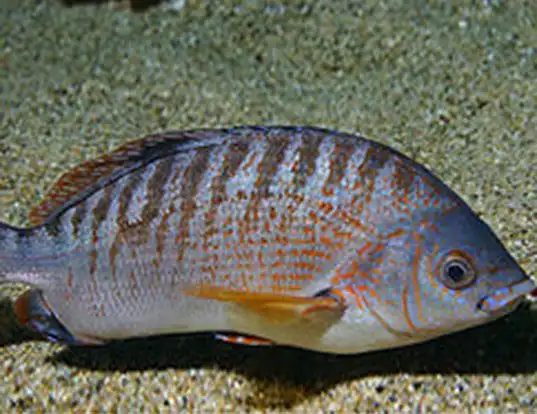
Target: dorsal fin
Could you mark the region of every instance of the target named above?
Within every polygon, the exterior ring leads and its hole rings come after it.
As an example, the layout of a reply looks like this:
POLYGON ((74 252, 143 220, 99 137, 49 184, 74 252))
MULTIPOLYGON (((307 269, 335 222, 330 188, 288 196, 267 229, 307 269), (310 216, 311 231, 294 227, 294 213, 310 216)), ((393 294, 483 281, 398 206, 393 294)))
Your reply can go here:
POLYGON ((96 191, 133 170, 160 158, 179 152, 216 145, 222 142, 222 131, 216 130, 198 130, 196 131, 171 131, 147 136, 143 138, 129 142, 102 156, 86 161, 62 175, 40 203, 32 208, 28 215, 28 219, 32 225, 39 225, 58 210, 67 208, 81 198, 96 191))

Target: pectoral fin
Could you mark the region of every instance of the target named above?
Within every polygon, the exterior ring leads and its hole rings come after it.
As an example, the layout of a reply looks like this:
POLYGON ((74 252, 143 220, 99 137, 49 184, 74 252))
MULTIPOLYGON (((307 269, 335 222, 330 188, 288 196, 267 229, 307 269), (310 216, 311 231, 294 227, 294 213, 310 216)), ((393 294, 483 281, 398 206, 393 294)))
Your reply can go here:
POLYGON ((200 298, 233 303, 241 307, 252 311, 265 318, 278 323, 289 323, 295 321, 302 321, 325 322, 330 321, 340 317, 346 306, 334 295, 326 295, 311 297, 306 297, 278 294, 240 291, 223 288, 202 286, 194 289, 189 289, 186 294, 200 298))

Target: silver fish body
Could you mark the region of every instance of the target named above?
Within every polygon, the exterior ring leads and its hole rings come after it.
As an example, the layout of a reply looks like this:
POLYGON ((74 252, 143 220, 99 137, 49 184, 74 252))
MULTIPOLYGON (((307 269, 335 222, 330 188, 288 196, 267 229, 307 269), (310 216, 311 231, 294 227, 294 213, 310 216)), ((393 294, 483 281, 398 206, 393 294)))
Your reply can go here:
POLYGON ((18 302, 20 320, 31 321, 48 308, 51 328, 35 325, 39 331, 53 330, 64 342, 95 343, 138 336, 201 331, 230 331, 272 342, 328 352, 355 353, 419 342, 490 321, 514 309, 522 296, 536 288, 490 230, 455 193, 421 166, 388 147, 351 134, 306 127, 242 127, 225 130, 202 130, 162 133, 126 145, 112 153, 86 163, 62 177, 47 199, 31 213, 36 226, 21 230, 4 225, 0 234, 0 246, 4 253, 0 263, 0 282, 25 282, 38 289, 18 302))

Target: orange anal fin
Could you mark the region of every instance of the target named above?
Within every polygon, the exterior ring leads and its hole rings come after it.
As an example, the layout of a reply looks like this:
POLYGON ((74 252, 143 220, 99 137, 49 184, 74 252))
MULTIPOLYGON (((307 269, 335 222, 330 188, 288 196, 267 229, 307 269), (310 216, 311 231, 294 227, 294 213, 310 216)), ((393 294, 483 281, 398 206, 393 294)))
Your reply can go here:
POLYGON ((252 346, 271 346, 276 345, 272 341, 262 338, 254 337, 239 335, 215 334, 215 338, 221 341, 233 344, 236 344, 252 346))
POLYGON ((202 286, 197 288, 186 290, 186 294, 200 298, 233 303, 237 305, 252 311, 266 318, 276 322, 288 322, 308 320, 312 321, 319 320, 325 321, 328 317, 331 321, 335 317, 339 318, 344 310, 346 305, 333 296, 306 297, 267 293, 250 292, 233 290, 224 288, 202 286))

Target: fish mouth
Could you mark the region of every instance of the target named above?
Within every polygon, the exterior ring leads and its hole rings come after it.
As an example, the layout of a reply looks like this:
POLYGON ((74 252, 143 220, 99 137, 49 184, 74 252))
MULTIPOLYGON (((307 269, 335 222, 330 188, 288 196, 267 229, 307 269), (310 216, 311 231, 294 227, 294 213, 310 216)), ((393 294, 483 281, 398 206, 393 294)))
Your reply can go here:
POLYGON ((522 280, 500 288, 488 295, 482 298, 477 304, 477 309, 490 314, 500 311, 508 312, 515 309, 520 303, 525 295, 532 293, 536 288, 536 286, 532 280, 528 278, 521 279, 522 280))

